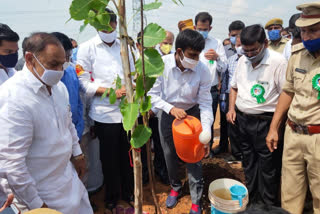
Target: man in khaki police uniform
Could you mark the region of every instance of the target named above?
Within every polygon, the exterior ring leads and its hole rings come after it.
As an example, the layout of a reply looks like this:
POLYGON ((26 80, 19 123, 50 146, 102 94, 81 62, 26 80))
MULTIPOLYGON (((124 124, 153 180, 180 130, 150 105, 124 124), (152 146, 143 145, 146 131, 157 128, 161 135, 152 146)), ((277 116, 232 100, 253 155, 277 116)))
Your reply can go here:
POLYGON ((284 38, 281 36, 281 32, 283 29, 283 20, 279 18, 275 18, 270 20, 269 20, 265 26, 266 31, 267 29, 269 40, 269 44, 268 48, 281 54, 282 54, 287 42, 290 40, 286 38, 284 38))
POLYGON ((288 66, 286 77, 286 81, 275 112, 266 141, 270 151, 272 152, 277 149, 278 135, 278 131, 281 123, 285 118, 288 110, 288 120, 285 133, 282 175, 282 188, 281 192, 282 202, 282 207, 293 214, 301 214, 303 210, 307 186, 309 184, 313 199, 313 208, 315 214, 320 214, 320 108, 320 86, 319 82, 320 76, 320 1, 315 3, 303 4, 296 7, 303 12, 301 16, 296 22, 296 26, 301 27, 301 35, 303 43, 293 46, 292 53, 288 66))

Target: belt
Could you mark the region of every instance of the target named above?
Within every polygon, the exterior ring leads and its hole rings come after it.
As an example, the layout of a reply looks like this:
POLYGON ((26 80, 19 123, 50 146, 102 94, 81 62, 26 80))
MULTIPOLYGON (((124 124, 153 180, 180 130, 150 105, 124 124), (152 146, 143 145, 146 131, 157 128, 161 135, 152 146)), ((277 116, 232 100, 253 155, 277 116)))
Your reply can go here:
POLYGON ((273 116, 274 113, 272 112, 267 112, 260 114, 247 114, 243 112, 241 112, 236 106, 236 112, 245 117, 253 118, 257 119, 266 120, 272 120, 273 116))
POLYGON ((301 125, 295 123, 289 119, 288 119, 287 123, 291 128, 293 131, 299 134, 310 135, 315 134, 319 134, 320 132, 320 125, 309 125, 305 126, 301 125))

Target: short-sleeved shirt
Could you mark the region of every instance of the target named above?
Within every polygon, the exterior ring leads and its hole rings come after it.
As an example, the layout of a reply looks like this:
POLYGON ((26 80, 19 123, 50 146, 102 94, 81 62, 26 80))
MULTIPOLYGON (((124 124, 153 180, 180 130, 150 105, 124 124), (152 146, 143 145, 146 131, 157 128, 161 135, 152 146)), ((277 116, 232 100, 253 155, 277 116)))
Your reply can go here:
POLYGON ((283 54, 283 52, 285 48, 286 44, 289 40, 290 39, 284 38, 283 37, 277 45, 275 45, 270 41, 269 40, 269 45, 268 47, 269 49, 277 52, 281 54, 283 54))
POLYGON ((281 54, 267 49, 265 55, 259 65, 253 68, 251 62, 244 56, 240 57, 231 82, 231 87, 238 89, 236 101, 236 105, 238 109, 242 112, 249 114, 261 114, 267 112, 274 112, 280 95, 283 84, 285 80, 285 74, 287 66, 287 62, 281 54), (259 84, 264 87, 265 93, 263 96, 266 101, 263 103, 258 103, 256 98, 251 95, 251 90, 255 84, 259 84))
POLYGON ((289 109, 288 115, 289 119, 298 124, 303 125, 315 125, 320 124, 320 101, 318 98, 319 91, 313 88, 312 84, 312 80, 316 74, 320 74, 320 57, 316 58, 307 50, 304 47, 302 43, 292 46, 292 54, 290 58, 286 75, 286 80, 284 85, 283 90, 287 92, 294 93, 293 99, 289 109))

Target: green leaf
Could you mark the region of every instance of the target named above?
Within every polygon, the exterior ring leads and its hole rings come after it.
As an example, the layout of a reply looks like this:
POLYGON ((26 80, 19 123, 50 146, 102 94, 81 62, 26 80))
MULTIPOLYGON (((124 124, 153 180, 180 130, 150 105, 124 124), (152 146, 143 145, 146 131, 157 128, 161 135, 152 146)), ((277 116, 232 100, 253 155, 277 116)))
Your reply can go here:
POLYGON ((69 9, 69 11, 72 19, 73 18, 75 20, 80 20, 87 19, 90 10, 96 11, 100 11, 98 10, 103 7, 105 8, 108 5, 109 1, 110 0, 73 0, 69 9))
POLYGON ((157 24, 153 23, 148 24, 144 30, 144 47, 153 47, 158 44, 162 42, 166 37, 166 32, 162 27, 157 24))
POLYGON ((90 18, 94 18, 96 16, 96 12, 92 10, 91 9, 88 13, 88 17, 90 18))
POLYGON ((118 76, 117 75, 116 84, 116 89, 121 89, 122 87, 122 81, 120 77, 118 76))
POLYGON ((122 108, 120 108, 121 112, 123 116, 123 126, 124 128, 127 132, 131 130, 134 125, 137 118, 139 114, 139 104, 133 103, 126 103, 128 104, 124 104, 122 108))
POLYGON ((160 7, 162 4, 162 2, 155 2, 151 3, 143 5, 143 10, 146 11, 152 10, 160 8, 160 7))
POLYGON ((143 145, 147 143, 151 136, 152 132, 152 130, 150 128, 143 125, 138 125, 135 129, 132 135, 130 142, 133 148, 137 149, 142 147, 143 145))
MULTIPOLYGON (((157 77, 161 75, 164 69, 164 64, 160 54, 159 55, 158 51, 153 48, 149 48, 144 51, 145 60, 145 75, 149 77, 157 77)), ((142 72, 142 58, 140 57, 136 63, 135 68, 136 66, 136 70, 141 76, 142 72)))
POLYGON ((172 0, 175 4, 179 5, 179 2, 182 6, 183 4, 182 0, 172 0))
POLYGON ((107 88, 101 97, 101 100, 105 99, 107 96, 109 89, 107 88))
POLYGON ((107 13, 100 13, 102 14, 98 14, 96 17, 99 22, 101 25, 106 25, 107 27, 110 23, 110 15, 107 13))
POLYGON ((113 88, 110 88, 109 96, 109 100, 110 104, 114 104, 116 102, 117 98, 115 91, 113 88))
POLYGON ((147 96, 145 100, 144 98, 142 103, 141 101, 140 108, 140 113, 144 113, 149 111, 152 107, 151 101, 151 97, 149 96, 147 96))
POLYGON ((144 96, 145 91, 144 89, 143 80, 143 76, 141 75, 140 74, 136 80, 136 100, 144 96))
POLYGON ((146 88, 147 92, 151 89, 156 81, 157 78, 151 77, 146 77, 146 88))
POLYGON ((80 26, 80 33, 83 32, 86 27, 88 23, 84 22, 84 24, 80 26))

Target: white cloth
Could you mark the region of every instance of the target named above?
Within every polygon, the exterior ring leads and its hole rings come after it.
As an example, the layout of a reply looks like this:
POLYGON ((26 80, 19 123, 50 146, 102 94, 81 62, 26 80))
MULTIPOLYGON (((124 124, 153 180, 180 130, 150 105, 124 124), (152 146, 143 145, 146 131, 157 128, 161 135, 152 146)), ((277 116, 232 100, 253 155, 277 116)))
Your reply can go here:
POLYGON ((8 73, 3 69, 0 68, 0 85, 1 85, 16 73, 16 70, 13 68, 7 68, 8 73))
MULTIPOLYGON (((0 185, 0 208, 1 208, 7 199, 7 195, 6 191, 4 187, 0 185)), ((0 169, 0 179, 7 179, 7 175, 6 174, 3 170, 4 169, 0 169)))
POLYGON ((236 101, 236 105, 238 109, 242 112, 249 114, 261 114, 265 112, 274 112, 285 80, 286 69, 287 67, 287 62, 284 57, 280 54, 274 51, 267 49, 264 57, 260 63, 257 67, 253 68, 251 62, 244 56, 240 57, 239 61, 231 82, 231 88, 237 88, 238 90, 236 101), (251 88, 256 84, 261 84, 265 89, 265 93, 263 97, 265 98, 266 102, 259 104, 257 103, 257 99, 251 95, 251 88))
MULTIPOLYGON (((63 213, 78 214, 80 205, 89 202, 87 194, 84 186, 80 180, 75 169, 70 160, 71 156, 76 156, 82 154, 78 140, 77 133, 72 121, 67 89, 62 82, 52 87, 52 95, 50 96, 46 88, 25 66, 23 70, 17 73, 0 87, 0 128, 1 132, 0 139, 0 165, 6 171, 8 183, 20 204, 25 205, 30 209, 38 208, 42 206, 44 202, 51 208, 55 209, 63 213)), ((84 211, 89 214, 93 213, 91 208, 84 211)))
MULTIPOLYGON (((102 41, 98 34, 95 37, 80 45, 78 50, 77 59, 77 64, 81 66, 84 69, 84 73, 79 75, 79 79, 82 86, 85 90, 87 97, 92 99, 89 115, 93 120, 103 123, 121 123, 122 117, 119 107, 119 100, 117 100, 115 104, 110 104, 109 99, 103 99, 99 96, 94 96, 99 87, 112 88, 116 88, 116 80, 118 76, 122 79, 122 84, 124 84, 124 76, 122 66, 122 62, 120 54, 120 41, 116 40, 112 46, 110 47, 102 41), (91 82, 91 76, 95 80, 91 82)), ((129 50, 129 56, 131 72, 134 72, 134 65, 132 56, 129 50)))
POLYGON ((148 93, 151 98, 152 106, 169 114, 171 109, 174 107, 180 108, 187 110, 198 104, 200 109, 202 126, 204 130, 210 130, 213 122, 212 102, 212 98, 210 93, 211 85, 210 72, 206 66, 200 61, 194 69, 194 70, 187 69, 183 72, 177 67, 175 59, 175 54, 171 54, 163 57, 163 59, 165 66, 164 71, 162 76, 158 77, 152 89, 148 93))
POLYGON ((224 47, 222 42, 219 40, 209 36, 205 41, 205 49, 201 52, 200 57, 200 61, 204 63, 209 69, 211 74, 212 81, 211 86, 215 86, 219 84, 219 78, 218 73, 222 73, 226 71, 227 67, 227 59, 224 47), (218 55, 219 55, 219 59, 216 61, 214 61, 214 64, 210 64, 209 59, 208 61, 205 57, 205 53, 211 49, 215 50, 218 55))
POLYGON ((287 60, 288 62, 291 56, 292 44, 292 39, 290 40, 286 43, 283 53, 283 55, 287 60))

